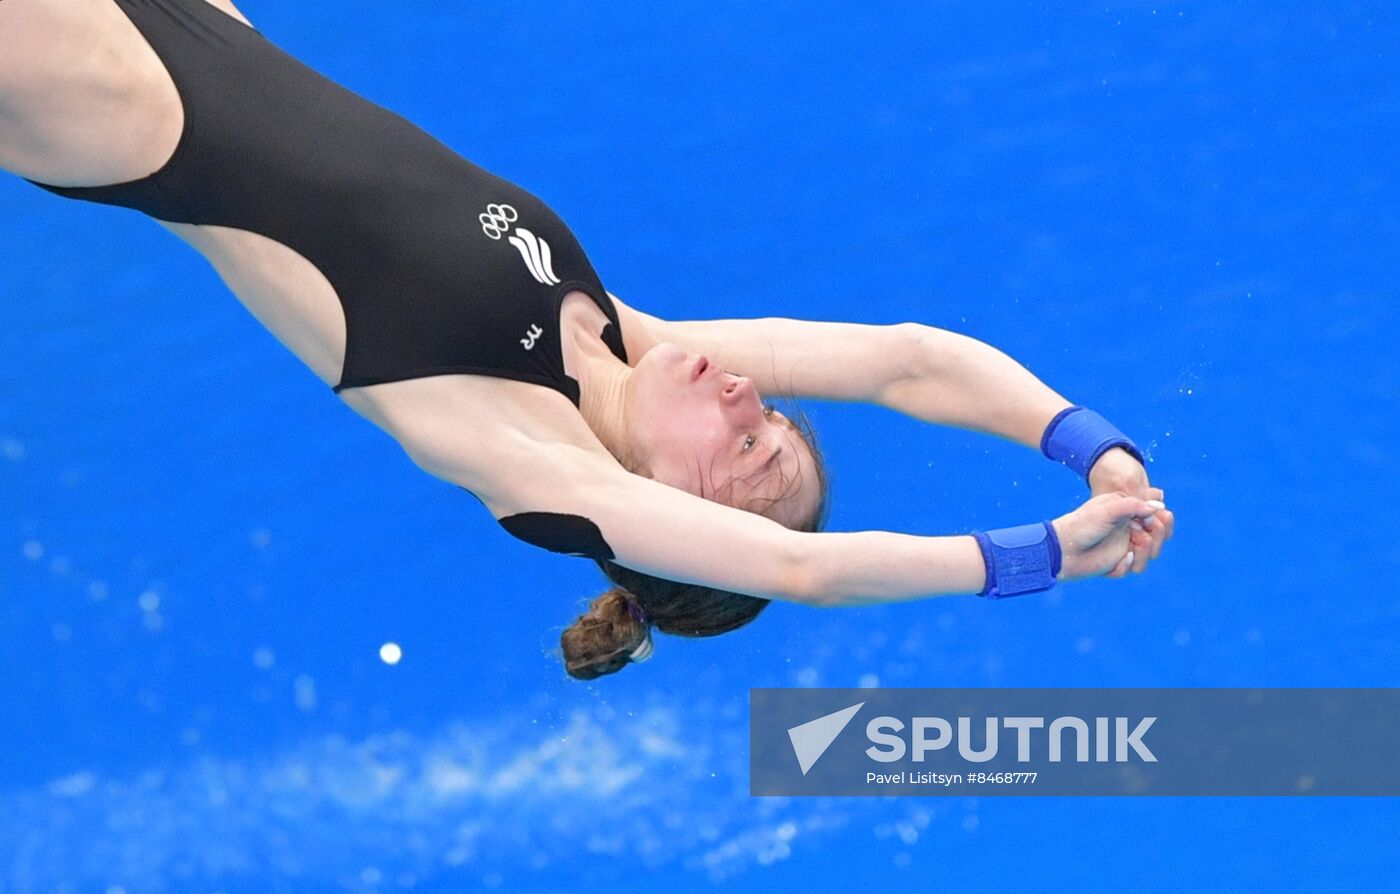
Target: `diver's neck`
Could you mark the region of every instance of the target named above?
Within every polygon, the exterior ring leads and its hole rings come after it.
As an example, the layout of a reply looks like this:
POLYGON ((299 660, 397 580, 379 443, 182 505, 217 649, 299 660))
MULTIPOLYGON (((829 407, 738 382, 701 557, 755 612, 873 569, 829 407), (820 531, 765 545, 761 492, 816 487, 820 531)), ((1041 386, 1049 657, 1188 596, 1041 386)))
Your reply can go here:
POLYGON ((627 413, 628 399, 632 368, 618 359, 601 340, 585 339, 578 345, 581 364, 579 381, 580 393, 580 411, 585 421, 598 439, 625 468, 635 470, 638 466, 630 445, 627 413))

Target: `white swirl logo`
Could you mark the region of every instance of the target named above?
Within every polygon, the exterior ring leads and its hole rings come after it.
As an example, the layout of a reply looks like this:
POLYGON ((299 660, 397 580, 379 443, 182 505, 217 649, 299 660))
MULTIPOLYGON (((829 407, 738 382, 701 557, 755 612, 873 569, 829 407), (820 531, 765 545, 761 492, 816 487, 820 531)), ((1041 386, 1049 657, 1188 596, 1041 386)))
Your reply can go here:
POLYGON ((550 247, 546 241, 524 227, 518 227, 516 233, 510 236, 508 241, 516 247, 530 272, 536 281, 544 285, 557 285, 561 281, 552 268, 552 260, 550 247))
POLYGON ((518 220, 518 213, 512 205, 492 203, 487 205, 485 212, 479 215, 479 219, 482 224, 483 232, 493 240, 499 240, 504 233, 509 230, 510 224, 518 220))

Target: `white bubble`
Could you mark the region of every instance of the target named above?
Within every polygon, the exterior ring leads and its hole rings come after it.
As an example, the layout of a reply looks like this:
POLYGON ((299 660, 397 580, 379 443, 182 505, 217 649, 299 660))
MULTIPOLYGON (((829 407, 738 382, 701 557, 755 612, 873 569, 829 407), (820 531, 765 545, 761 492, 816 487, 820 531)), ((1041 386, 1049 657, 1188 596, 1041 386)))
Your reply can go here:
POLYGON ((102 580, 90 582, 87 588, 88 597, 95 602, 99 602, 105 600, 109 594, 109 589, 107 584, 102 580))
POLYGON ((857 684, 857 688, 869 689, 879 687, 879 679, 877 675, 872 673, 867 673, 860 677, 857 684))
POLYGON ((72 630, 69 625, 62 623, 55 623, 52 628, 52 634, 55 641, 60 642, 65 642, 72 638, 72 630))
POLYGON ((154 612, 160 607, 160 597, 158 593, 152 590, 147 590, 138 596, 138 603, 141 609, 146 612, 154 612))
POLYGON ((276 658, 275 653, 269 648, 262 647, 255 649, 253 655, 253 662, 257 668, 266 670, 270 668, 275 664, 276 658))
POLYGON ((365 867, 360 874, 360 880, 364 885, 371 886, 375 886, 379 885, 382 878, 382 873, 377 867, 365 867))
POLYGON ((43 558, 44 552, 44 548, 42 544, 35 540, 30 540, 23 543, 22 551, 24 556, 31 561, 37 561, 43 558))
POLYGON ((1083 655, 1088 654, 1094 650, 1096 646, 1096 642, 1092 637, 1086 636, 1080 636, 1075 643, 1075 649, 1078 654, 1083 655))
POLYGON ((150 611, 143 614, 143 624, 147 630, 154 632, 159 631, 163 625, 163 618, 158 612, 150 611))
POLYGON ((819 684, 820 674, 816 668, 808 666, 799 671, 796 676, 796 681, 800 687, 814 687, 819 684))
POLYGON ((1190 631, 1183 628, 1176 631, 1173 638, 1173 642, 1179 647, 1185 647, 1191 642, 1192 638, 1190 631))
POLYGON ((25 449, 22 443, 17 439, 10 437, 0 438, 0 455, 6 459, 15 462, 23 460, 25 456, 25 449))
POLYGON ((962 824, 962 828, 968 832, 974 832, 980 827, 980 821, 978 815, 971 814, 964 817, 962 824))
POLYGON ((260 528, 251 532, 250 537, 250 542, 253 547, 260 550, 268 547, 271 543, 272 537, 270 531, 260 528))
POLYGON ((402 657, 402 649, 397 643, 391 642, 386 642, 379 648, 379 656, 384 663, 390 665, 395 665, 399 663, 402 657))

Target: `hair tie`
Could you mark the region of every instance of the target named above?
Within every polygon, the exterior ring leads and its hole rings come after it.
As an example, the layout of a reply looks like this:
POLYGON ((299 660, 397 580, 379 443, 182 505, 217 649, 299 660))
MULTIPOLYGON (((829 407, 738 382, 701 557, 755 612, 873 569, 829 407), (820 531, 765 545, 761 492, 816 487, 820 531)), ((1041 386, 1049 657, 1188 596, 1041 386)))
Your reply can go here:
POLYGON ((638 602, 629 594, 624 596, 628 612, 636 621, 645 625, 650 625, 651 621, 650 617, 638 602))
POLYGON ((653 655, 653 643, 649 630, 645 638, 629 655, 630 660, 637 662, 647 661, 653 655))
POLYGON ((624 597, 629 615, 647 628, 644 635, 644 639, 630 652, 629 657, 631 661, 640 662, 648 660, 653 655, 653 646, 650 629, 651 618, 629 592, 624 597))

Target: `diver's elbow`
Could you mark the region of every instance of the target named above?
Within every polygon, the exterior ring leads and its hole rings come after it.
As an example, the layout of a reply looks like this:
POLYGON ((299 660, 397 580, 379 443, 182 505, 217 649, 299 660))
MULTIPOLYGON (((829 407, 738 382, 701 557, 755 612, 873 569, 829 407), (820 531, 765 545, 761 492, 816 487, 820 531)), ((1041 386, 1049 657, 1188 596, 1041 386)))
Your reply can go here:
POLYGON ((815 608, 830 608, 844 604, 844 600, 834 586, 834 580, 823 560, 823 552, 819 547, 819 536, 805 532, 791 532, 788 548, 785 555, 786 563, 785 581, 783 590, 793 602, 815 608))

